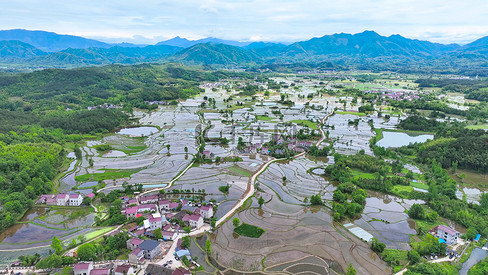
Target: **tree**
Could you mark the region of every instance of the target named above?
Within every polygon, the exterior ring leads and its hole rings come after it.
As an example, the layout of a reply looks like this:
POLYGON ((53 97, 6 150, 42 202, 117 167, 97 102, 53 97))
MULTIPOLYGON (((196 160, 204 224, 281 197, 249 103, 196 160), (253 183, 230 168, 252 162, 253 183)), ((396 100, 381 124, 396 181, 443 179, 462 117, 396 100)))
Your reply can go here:
POLYGON ((286 176, 283 176, 282 179, 283 182, 286 182, 287 178, 286 176))
POLYGON ((465 238, 466 239, 471 240, 475 238, 478 233, 476 229, 473 227, 469 227, 466 232, 464 236, 465 238))
POLYGON ((185 153, 188 153, 188 147, 185 146, 184 149, 185 153))
POLYGON ((166 145, 166 146, 168 153, 169 153, 171 145, 169 144, 166 145))
POLYGON ((186 236, 182 237, 181 247, 185 248, 189 248, 191 244, 191 240, 189 236, 186 236))
POLYGON ((373 238, 372 241, 371 246, 372 250, 378 253, 382 253, 384 250, 386 246, 385 244, 380 242, 375 238, 373 238))
POLYGON ((349 264, 346 270, 346 275, 356 275, 357 273, 355 269, 352 264, 349 264))
POLYGON ((206 253, 210 255, 212 251, 211 248, 211 243, 209 239, 207 239, 205 243, 206 253))
POLYGON ((158 240, 163 238, 161 230, 161 228, 157 228, 159 229, 154 230, 153 234, 154 234, 155 239, 159 239, 158 240))
POLYGON ((233 221, 233 223, 234 227, 238 227, 240 224, 240 220, 238 218, 234 218, 233 221))
POLYGON ((186 233, 189 234, 191 231, 191 227, 189 226, 187 226, 183 228, 186 233))
POLYGON ((415 219, 419 219, 421 220, 425 219, 425 209, 419 204, 413 204, 408 212, 408 214, 411 218, 415 219))
POLYGON ((94 245, 90 243, 88 243, 79 247, 77 251, 77 256, 80 260, 85 261, 94 260, 96 256, 96 249, 94 245))
POLYGON ((413 250, 412 250, 408 252, 408 258, 411 263, 411 264, 415 264, 419 262, 421 258, 421 257, 417 251, 413 250))
POLYGON ((58 255, 60 255, 63 250, 62 244, 60 240, 55 236, 52 239, 51 247, 55 252, 58 255))
POLYGON ((323 205, 323 203, 322 199, 319 194, 315 195, 312 195, 310 199, 310 203, 313 205, 323 205))
POLYGON ((258 200, 259 207, 261 208, 264 203, 265 202, 263 197, 261 196, 258 200))
POLYGON ((90 205, 92 201, 90 197, 85 196, 83 199, 82 204, 86 206, 89 206, 90 205))

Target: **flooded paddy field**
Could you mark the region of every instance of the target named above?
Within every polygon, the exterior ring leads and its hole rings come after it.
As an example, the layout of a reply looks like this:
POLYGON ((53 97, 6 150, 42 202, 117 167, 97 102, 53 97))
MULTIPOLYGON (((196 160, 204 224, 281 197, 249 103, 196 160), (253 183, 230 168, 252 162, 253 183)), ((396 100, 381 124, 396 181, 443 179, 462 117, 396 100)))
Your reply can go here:
POLYGON ((369 118, 348 114, 343 115, 341 114, 335 114, 329 118, 326 124, 328 126, 329 136, 334 142, 335 151, 341 154, 349 155, 358 153, 360 150, 364 150, 366 154, 373 155, 369 145, 370 140, 375 134, 368 123, 369 118), (359 119, 358 126, 350 125, 348 121, 353 121, 359 119))
POLYGON ((250 208, 236 215, 242 222, 258 226, 267 231, 259 238, 255 239, 241 236, 234 234, 232 223, 228 222, 222 225, 215 234, 211 235, 212 247, 214 251, 213 256, 219 264, 235 268, 239 270, 252 271, 262 270, 269 267, 275 271, 291 270, 296 271, 301 263, 303 270, 326 270, 328 275, 331 263, 335 263, 343 273, 348 263, 353 263, 360 274, 388 274, 391 270, 369 248, 368 244, 364 243, 346 231, 334 227, 330 214, 323 208, 311 208, 303 206, 283 203, 268 186, 262 186, 265 193, 261 194, 266 198, 266 202, 262 209, 250 208), (301 262, 297 263, 297 259, 306 258, 314 258, 313 263, 301 262))
POLYGON ((302 204, 305 198, 309 198, 313 195, 320 194, 323 198, 327 199, 332 197, 332 194, 335 189, 331 184, 322 177, 308 172, 312 168, 324 165, 324 163, 320 161, 313 161, 306 157, 301 157, 290 161, 282 161, 273 163, 269 167, 258 179, 258 183, 266 185, 271 188, 284 202, 294 204, 302 204), (286 176, 286 180, 282 179, 286 176))
POLYGON ((406 212, 414 203, 425 203, 420 200, 410 200, 398 198, 394 196, 373 192, 368 192, 368 196, 362 216, 351 223, 363 229, 381 242, 386 244, 387 248, 393 249, 410 250, 411 248, 409 244, 410 238, 410 234, 417 234, 415 221, 411 220, 406 212))

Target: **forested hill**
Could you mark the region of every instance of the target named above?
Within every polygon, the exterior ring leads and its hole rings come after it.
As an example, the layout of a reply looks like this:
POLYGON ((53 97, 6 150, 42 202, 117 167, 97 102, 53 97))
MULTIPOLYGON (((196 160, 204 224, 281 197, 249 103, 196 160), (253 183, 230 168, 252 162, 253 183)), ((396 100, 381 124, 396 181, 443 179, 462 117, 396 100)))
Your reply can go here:
MULTIPOLYGON (((60 43, 59 51, 47 53, 44 47, 34 47, 39 44, 28 44, 29 38, 23 37, 17 41, 0 41, 0 64, 19 69, 34 68, 72 68, 92 65, 123 64, 132 64, 175 61, 190 64, 201 64, 233 67, 240 66, 250 67, 274 64, 286 64, 304 62, 311 64, 319 64, 330 61, 338 66, 344 66, 362 69, 400 70, 404 72, 423 70, 421 72, 454 72, 470 74, 488 75, 487 65, 488 59, 488 38, 482 38, 472 43, 462 46, 455 44, 442 44, 406 38, 399 35, 383 36, 371 30, 356 34, 333 34, 294 43, 287 46, 282 44, 257 42, 249 44, 210 38, 201 40, 191 41, 179 37, 150 46, 142 46, 123 44, 116 46, 106 44, 99 46, 93 43, 81 44, 77 47, 66 48, 62 42, 54 40, 53 44, 60 43)), ((32 41, 39 43, 44 40, 32 37, 32 41)), ((5 38, 0 30, 0 40, 5 38)))
POLYGON ((145 108, 144 101, 171 100, 188 97, 200 93, 199 82, 204 80, 213 81, 235 75, 231 72, 225 73, 221 72, 207 71, 186 67, 176 64, 158 65, 144 64, 131 66, 113 65, 102 67, 91 67, 68 70, 56 69, 51 69, 22 74, 7 76, 0 76, 0 108, 15 110, 22 108, 26 110, 38 110, 67 109, 85 109, 90 106, 97 106, 105 103, 124 106, 145 108))
POLYGON ((76 150, 76 144, 87 138, 94 138, 102 134, 126 126, 130 124, 129 115, 133 107, 153 108, 158 105, 149 105, 143 101, 171 101, 200 93, 199 85, 201 81, 214 81, 224 78, 248 75, 228 72, 205 71, 200 69, 185 67, 178 64, 156 65, 145 64, 132 66, 115 65, 67 70, 51 69, 0 77, 0 232, 18 221, 39 195, 55 191, 56 185, 53 181, 57 173, 61 172, 66 164, 66 156, 68 151, 76 150))

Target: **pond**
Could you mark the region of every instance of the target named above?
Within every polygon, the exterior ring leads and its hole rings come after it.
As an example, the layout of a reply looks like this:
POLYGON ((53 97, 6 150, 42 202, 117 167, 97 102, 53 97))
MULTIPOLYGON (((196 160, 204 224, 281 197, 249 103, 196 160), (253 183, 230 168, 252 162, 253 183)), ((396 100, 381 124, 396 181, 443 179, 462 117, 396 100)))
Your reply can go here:
POLYGON ((118 134, 134 136, 148 136, 159 131, 158 130, 156 127, 149 127, 145 126, 143 127, 127 128, 121 129, 118 133, 118 134))
POLYGON ((396 132, 382 131, 383 138, 376 143, 376 145, 381 147, 390 148, 388 147, 395 148, 400 147, 415 143, 420 143, 425 142, 430 139, 433 140, 434 136, 430 134, 416 135, 410 135, 406 133, 400 132, 396 132))

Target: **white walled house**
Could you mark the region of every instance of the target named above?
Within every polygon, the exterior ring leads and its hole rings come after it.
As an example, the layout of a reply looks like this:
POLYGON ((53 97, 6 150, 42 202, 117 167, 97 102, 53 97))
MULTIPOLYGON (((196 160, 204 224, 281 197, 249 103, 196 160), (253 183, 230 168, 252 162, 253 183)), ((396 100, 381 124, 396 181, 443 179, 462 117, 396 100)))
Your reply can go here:
POLYGON ((58 194, 56 197, 56 202, 58 206, 63 206, 67 205, 68 200, 69 198, 68 199, 68 194, 58 194))
POLYGON ((68 200, 67 204, 70 206, 80 206, 82 204, 83 200, 83 196, 79 194, 69 194, 68 196, 68 200))
POLYGON ((92 262, 87 262, 89 263, 79 263, 75 264, 73 269, 74 275, 89 275, 92 269, 93 269, 93 265, 92 262))
POLYGON ((208 206, 201 206, 200 211, 200 215, 202 215, 204 219, 208 219, 212 217, 214 215, 213 208, 211 205, 206 205, 208 206))
POLYGON ((445 240, 448 245, 453 245, 457 243, 458 238, 460 235, 461 234, 457 231, 456 230, 444 225, 439 225, 437 229, 437 237, 442 239, 445 240))
POLYGON ((203 218, 201 215, 191 215, 189 219, 189 223, 190 227, 192 227, 198 229, 203 226, 204 223, 203 218))

